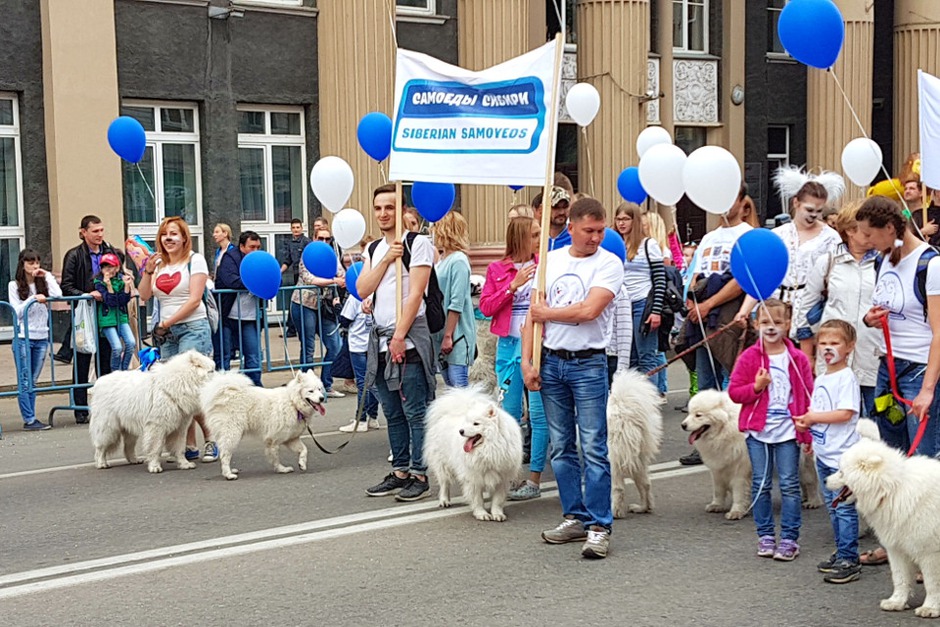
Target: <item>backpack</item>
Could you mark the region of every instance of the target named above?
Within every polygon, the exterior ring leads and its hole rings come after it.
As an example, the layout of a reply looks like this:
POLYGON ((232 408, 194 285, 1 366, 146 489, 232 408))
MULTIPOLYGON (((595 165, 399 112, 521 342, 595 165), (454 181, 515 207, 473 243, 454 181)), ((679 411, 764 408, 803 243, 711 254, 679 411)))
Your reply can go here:
MULTIPOLYGON (((663 316, 687 315, 687 311, 683 294, 683 281, 680 273, 675 266, 664 266, 666 282, 661 312, 663 316)), ((644 252, 649 260, 648 246, 649 237, 644 242, 644 252)))
MULTIPOLYGON (((435 269, 432 264, 428 283, 424 298, 426 319, 431 333, 437 333, 443 330, 445 326, 446 318, 443 302, 443 294, 438 282, 435 269)), ((411 248, 418 233, 408 232, 403 240, 404 248, 401 259, 404 268, 410 272, 411 248)), ((381 240, 377 240, 369 244, 369 258, 372 259, 381 240)))
MULTIPOLYGON (((211 289, 206 285, 203 292, 202 300, 206 310, 207 316, 207 320, 209 324, 211 333, 217 333, 220 320, 220 314, 215 295, 211 289)), ((192 253, 187 264, 187 271, 192 277, 191 270, 191 263, 192 253)))
MULTIPOLYGON (((933 247, 929 247, 923 251, 918 260, 915 272, 915 284, 914 289, 915 295, 918 301, 922 306, 924 311, 924 323, 928 322, 928 308, 926 292, 927 271, 929 263, 933 258, 938 256, 938 252, 933 247)), ((884 256, 880 255, 875 265, 876 277, 876 285, 884 262, 884 256)))

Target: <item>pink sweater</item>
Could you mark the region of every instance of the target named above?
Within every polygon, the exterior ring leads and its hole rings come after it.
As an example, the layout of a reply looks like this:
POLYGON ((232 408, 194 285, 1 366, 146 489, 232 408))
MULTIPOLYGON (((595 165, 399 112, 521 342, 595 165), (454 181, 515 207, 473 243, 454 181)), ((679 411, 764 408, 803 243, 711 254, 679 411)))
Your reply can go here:
POLYGON ((480 297, 479 306, 480 310, 484 315, 492 318, 490 330, 494 334, 500 337, 507 337, 510 329, 513 295, 507 292, 512 281, 518 272, 511 258, 505 258, 491 264, 487 269, 486 280, 480 297))
MULTIPOLYGON (((743 432, 748 431, 762 431, 766 425, 769 397, 766 389, 759 393, 754 391, 754 383, 758 370, 762 367, 769 370, 770 366, 769 357, 763 348, 763 343, 760 340, 739 355, 731 375, 728 390, 728 394, 733 401, 742 405, 739 417, 739 430, 743 432)), ((792 360, 789 367, 789 376, 793 393, 789 407, 790 415, 797 418, 809 412, 813 386, 813 374, 811 365, 805 354, 791 343, 788 339, 783 339, 792 360)), ((797 441, 801 443, 812 443, 812 435, 807 431, 802 433, 797 432, 797 441)))

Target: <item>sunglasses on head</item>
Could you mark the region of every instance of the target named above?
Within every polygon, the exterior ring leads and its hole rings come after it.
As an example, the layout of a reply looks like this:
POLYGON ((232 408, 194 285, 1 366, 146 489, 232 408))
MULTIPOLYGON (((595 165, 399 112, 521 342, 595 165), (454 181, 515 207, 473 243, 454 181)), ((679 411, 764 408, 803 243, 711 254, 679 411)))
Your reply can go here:
POLYGON ((318 237, 317 236, 316 241, 325 242, 331 242, 333 238, 329 237, 318 237))

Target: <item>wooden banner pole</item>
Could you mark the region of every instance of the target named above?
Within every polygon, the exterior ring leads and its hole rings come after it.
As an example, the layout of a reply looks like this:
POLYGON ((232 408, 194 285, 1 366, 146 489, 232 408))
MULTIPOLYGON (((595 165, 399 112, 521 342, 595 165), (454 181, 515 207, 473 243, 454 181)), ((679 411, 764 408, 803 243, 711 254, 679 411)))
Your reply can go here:
MULTIPOLYGON (((396 203, 395 226, 395 241, 403 244, 402 234, 403 230, 403 218, 402 214, 403 202, 403 191, 402 182, 399 180, 395 182, 396 188, 396 203)), ((396 272, 396 324, 402 319, 403 278, 402 261, 400 256, 395 262, 396 272)))

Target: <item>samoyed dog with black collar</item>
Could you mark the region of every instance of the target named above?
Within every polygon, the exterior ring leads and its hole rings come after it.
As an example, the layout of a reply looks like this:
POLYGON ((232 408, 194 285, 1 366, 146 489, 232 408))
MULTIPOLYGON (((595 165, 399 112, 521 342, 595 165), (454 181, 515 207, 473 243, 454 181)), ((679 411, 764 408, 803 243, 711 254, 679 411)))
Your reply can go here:
POLYGON ((284 386, 269 389, 255 386, 247 376, 233 372, 219 374, 204 388, 201 399, 207 426, 217 442, 222 475, 229 480, 238 479, 238 470, 231 467, 232 456, 245 434, 258 435, 264 442, 266 457, 279 474, 294 472, 292 467, 281 464, 278 449, 282 444, 298 455, 298 465, 301 470, 307 469, 307 449, 300 438, 306 428, 306 421, 315 414, 324 415, 325 389, 319 377, 312 371, 299 372, 284 386))
POLYGON ((483 393, 476 387, 464 388, 451 388, 437 397, 427 410, 424 455, 430 470, 440 483, 439 507, 450 507, 452 492, 459 484, 469 502, 474 518, 485 521, 506 521, 504 507, 510 483, 518 475, 522 462, 522 436, 520 427, 512 417, 498 406, 494 398, 483 393), (484 506, 484 492, 488 492, 492 498, 489 512, 484 506))
POLYGON ((213 375, 216 366, 211 358, 191 350, 155 364, 147 371, 134 370, 113 372, 98 379, 91 390, 89 435, 95 450, 95 462, 97 469, 109 468, 108 456, 115 452, 123 439, 124 455, 129 463, 139 463, 135 450, 138 439, 142 439, 142 451, 150 473, 162 473, 161 456, 164 449, 173 454, 180 469, 191 469, 196 466, 185 458, 185 434, 194 416, 200 413, 200 389, 213 375))

